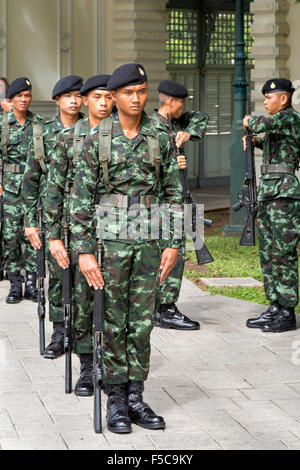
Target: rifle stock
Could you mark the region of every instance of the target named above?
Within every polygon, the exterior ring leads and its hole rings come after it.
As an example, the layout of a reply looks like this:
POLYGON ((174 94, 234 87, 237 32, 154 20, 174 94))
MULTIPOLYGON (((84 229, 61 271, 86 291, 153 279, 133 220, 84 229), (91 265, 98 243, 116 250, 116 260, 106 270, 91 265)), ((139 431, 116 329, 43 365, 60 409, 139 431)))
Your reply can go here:
MULTIPOLYGON (((72 274, 71 261, 68 268, 63 270, 62 277, 62 302, 64 309, 64 340, 65 362, 65 393, 68 394, 72 393, 72 274)), ((64 229, 64 240, 65 248, 70 260, 69 237, 69 229, 67 224, 65 224, 64 229)))
MULTIPOLYGON (((183 200, 185 205, 188 209, 187 214, 187 220, 185 216, 185 227, 186 233, 190 235, 193 241, 198 265, 207 264, 214 261, 214 260, 208 249, 200 237, 196 232, 197 226, 197 219, 198 221, 202 220, 205 226, 210 227, 214 221, 204 218, 199 218, 197 215, 197 207, 195 202, 190 192, 188 187, 187 178, 185 170, 180 169, 179 172, 183 190, 183 200)), ((168 122, 169 126, 169 132, 171 144, 171 150, 175 155, 176 159, 180 154, 179 150, 176 145, 175 134, 173 131, 171 120, 169 115, 167 115, 168 122)))
POLYGON ((44 279, 46 278, 45 255, 45 237, 43 229, 43 223, 42 218, 43 210, 41 205, 38 210, 38 218, 39 222, 38 225, 38 233, 40 240, 42 244, 41 248, 37 252, 37 266, 38 288, 38 306, 39 328, 39 336, 40 350, 40 354, 43 355, 45 350, 45 317, 46 313, 44 279))
MULTIPOLYGON (((94 353, 93 357, 94 363, 94 427, 95 433, 102 433, 101 397, 101 389, 103 381, 102 374, 102 344, 103 334, 104 312, 104 290, 102 289, 94 292, 93 326, 94 348, 94 353)), ((99 239, 97 249, 97 259, 100 270, 102 271, 102 244, 99 239)))

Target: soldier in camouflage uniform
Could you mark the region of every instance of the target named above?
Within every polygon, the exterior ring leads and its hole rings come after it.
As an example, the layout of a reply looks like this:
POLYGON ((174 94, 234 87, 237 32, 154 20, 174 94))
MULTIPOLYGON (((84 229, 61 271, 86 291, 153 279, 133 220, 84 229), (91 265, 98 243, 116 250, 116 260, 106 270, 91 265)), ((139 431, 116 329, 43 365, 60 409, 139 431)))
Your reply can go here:
MULTIPOLYGON (((169 135, 169 131, 168 114, 171 120, 173 129, 176 133, 176 144, 179 149, 185 142, 192 141, 201 141, 204 135, 208 121, 208 115, 202 112, 184 112, 184 102, 188 95, 188 91, 182 84, 169 80, 165 80, 160 83, 158 88, 159 94, 159 108, 157 112, 155 111, 152 117, 157 131, 169 135)), ((155 314, 155 318, 156 324, 163 328, 172 328, 180 330, 196 330, 200 328, 199 322, 191 320, 180 312, 176 306, 179 296, 183 276, 185 257, 185 238, 183 238, 180 247, 176 265, 160 289, 160 304, 158 309, 155 314)), ((167 246, 167 242, 162 239, 162 250, 167 246)), ((181 163, 178 169, 185 169, 185 165, 181 163)), ((183 148, 180 153, 184 155, 183 148)))
MULTIPOLYGON (((69 262, 67 253, 61 239, 65 222, 69 227, 70 209, 70 197, 75 175, 76 166, 81 157, 79 152, 75 161, 73 148, 74 129, 69 132, 64 130, 57 140, 56 152, 51 159, 51 165, 48 178, 46 205, 48 229, 46 235, 50 240, 50 249, 52 254, 61 268, 68 268, 69 262)), ((81 366, 81 374, 75 388, 75 394, 79 396, 90 396, 94 393, 93 377, 92 379, 93 361, 92 320, 94 291, 87 283, 85 278, 78 267, 78 257, 74 250, 74 241, 71 235, 70 240, 71 258, 73 277, 73 296, 74 316, 73 321, 74 351, 79 355, 81 366)), ((91 128, 95 128, 105 118, 110 115, 114 105, 111 92, 105 88, 110 77, 109 75, 96 75, 85 82, 80 91, 84 100, 84 104, 89 108, 89 117, 82 120, 79 138, 83 140, 89 133, 91 128)))
POLYGON ((103 120, 100 129, 94 128, 85 142, 81 160, 78 165, 74 185, 71 211, 73 232, 79 257, 80 268, 90 285, 97 289, 105 288, 105 304, 103 350, 103 380, 108 397, 107 410, 108 429, 112 432, 121 433, 131 432, 131 421, 149 429, 162 429, 166 426, 163 418, 156 415, 142 399, 143 385, 148 376, 150 355, 150 334, 153 327, 155 300, 159 286, 159 276, 163 282, 175 263, 178 251, 179 241, 172 236, 169 247, 164 251, 160 262, 159 232, 155 239, 129 230, 127 236, 117 223, 107 218, 111 214, 117 214, 122 219, 125 212, 133 226, 141 211, 146 211, 146 234, 150 231, 148 217, 151 205, 157 201, 158 189, 157 185, 161 184, 166 202, 180 204, 182 200, 182 189, 177 170, 177 162, 171 159, 168 135, 157 134, 153 125, 143 111, 148 95, 147 77, 144 68, 137 64, 127 64, 118 68, 113 74, 107 87, 113 90, 118 110, 113 119, 103 120), (99 205, 97 212, 97 235, 104 241, 103 279, 94 254, 96 250, 96 232, 94 224, 93 209, 95 198, 99 205), (111 145, 111 152, 106 150, 111 145))
POLYGON ((297 247, 300 236, 300 186, 295 171, 299 164, 300 150, 300 115, 292 107, 291 100, 294 89, 290 81, 286 79, 272 79, 267 81, 262 90, 265 97, 264 106, 270 117, 261 116, 257 117, 245 116, 243 123, 245 128, 256 134, 265 133, 263 138, 253 140, 256 146, 263 149, 263 164, 261 168, 262 176, 258 192, 258 217, 260 252, 260 259, 266 296, 270 303, 269 309, 258 318, 247 320, 247 326, 251 328, 260 328, 264 332, 280 332, 296 329, 296 323, 294 309, 298 302, 298 264, 297 247))
POLYGON ((7 91, 7 97, 12 100, 13 109, 4 115, 1 124, 0 134, 2 139, 0 151, 0 159, 2 159, 4 172, 3 189, 3 211, 4 215, 3 244, 4 249, 3 254, 4 268, 7 273, 11 286, 6 303, 18 303, 22 298, 22 284, 23 278, 19 272, 25 267, 26 273, 24 298, 37 302, 36 275, 36 253, 24 235, 23 228, 24 217, 21 200, 21 188, 25 166, 29 152, 32 148, 32 137, 34 128, 42 128, 43 118, 30 112, 29 108, 32 97, 32 85, 26 77, 22 77, 13 81, 7 91), (24 247, 24 251, 22 254, 22 242, 24 247))
POLYGON ((7 112, 11 110, 12 106, 11 100, 7 98, 6 97, 6 92, 9 87, 9 83, 5 77, 0 77, 0 122, 4 112, 7 112))
MULTIPOLYGON (((59 80, 53 88, 52 98, 56 100, 59 111, 56 116, 45 122, 42 131, 42 140, 40 153, 43 158, 37 157, 34 151, 30 152, 25 171, 24 176, 22 192, 22 198, 25 216, 24 218, 25 232, 31 243, 34 249, 38 249, 42 246, 38 234, 38 207, 40 203, 43 208, 45 207, 46 185, 47 177, 52 157, 56 152, 57 146, 57 137, 63 130, 66 135, 71 132, 77 122, 81 122, 84 116, 80 112, 82 104, 82 98, 79 91, 83 83, 83 79, 78 76, 68 76, 59 80)), ((47 242, 46 247, 46 255, 49 272, 49 287, 48 291, 49 307, 49 318, 53 325, 53 333, 51 341, 45 350, 44 355, 45 358, 54 359, 62 355, 64 352, 63 342, 64 338, 64 310, 62 304, 62 270, 58 266, 55 260, 51 255, 49 251, 49 247, 47 242)), ((43 219, 43 224, 46 225, 46 215, 44 212, 43 219)))

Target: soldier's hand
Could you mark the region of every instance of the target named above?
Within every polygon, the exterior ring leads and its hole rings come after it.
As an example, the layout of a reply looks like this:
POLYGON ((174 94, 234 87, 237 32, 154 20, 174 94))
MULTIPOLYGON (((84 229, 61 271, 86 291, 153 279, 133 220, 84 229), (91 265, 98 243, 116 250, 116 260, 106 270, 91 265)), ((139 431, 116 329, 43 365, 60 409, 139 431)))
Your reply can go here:
POLYGON ((185 170, 187 168, 187 164, 186 157, 183 155, 181 155, 177 157, 178 166, 179 170, 185 170))
POLYGON ((251 115, 246 115, 243 120, 243 126, 246 131, 248 128, 248 122, 251 117, 251 115))
POLYGON ((0 186, 0 196, 4 195, 3 194, 3 190, 1 184, 0 186))
POLYGON ((62 241, 60 240, 51 239, 49 240, 50 244, 50 252, 57 262, 62 269, 66 269, 70 266, 70 261, 66 250, 62 241))
MULTIPOLYGON (((244 151, 246 151, 247 145, 247 136, 243 136, 242 140, 243 142, 243 147, 244 151)), ((252 138, 253 145, 256 146, 258 142, 258 139, 256 138, 252 138)))
POLYGON ((92 286, 96 290, 103 289, 104 281, 96 259, 94 255, 90 254, 79 254, 79 266, 82 273, 85 277, 90 287, 92 286))
POLYGON ((186 142, 190 140, 191 136, 191 134, 187 132, 182 131, 178 131, 176 135, 175 142, 176 140, 176 146, 179 148, 186 142))
POLYGON ((160 284, 162 284, 172 270, 176 263, 177 258, 179 250, 174 248, 167 248, 163 251, 160 266, 161 271, 160 280, 160 284))
POLYGON ((40 238, 38 234, 38 227, 25 227, 25 234, 28 238, 33 248, 37 250, 41 248, 42 246, 42 244, 40 238))

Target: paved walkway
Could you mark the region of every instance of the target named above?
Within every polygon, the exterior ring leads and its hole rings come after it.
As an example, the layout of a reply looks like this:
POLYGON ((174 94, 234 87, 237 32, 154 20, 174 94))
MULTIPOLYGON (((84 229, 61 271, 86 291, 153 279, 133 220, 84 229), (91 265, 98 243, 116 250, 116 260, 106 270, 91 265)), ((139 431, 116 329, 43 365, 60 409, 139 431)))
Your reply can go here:
MULTIPOLYGON (((166 431, 149 431, 133 425, 133 433, 129 435, 118 435, 108 432, 105 425, 103 435, 94 435, 92 417, 93 399, 64 394, 64 357, 52 362, 41 358, 38 352, 38 324, 35 304, 25 300, 16 306, 8 306, 5 301, 9 282, 0 282, 0 449, 137 449, 300 449, 300 344, 298 331, 275 334, 263 334, 259 331, 247 329, 244 325, 247 318, 261 312, 262 307, 257 304, 206 294, 185 279, 179 305, 182 310, 201 322, 201 330, 194 332, 179 332, 155 328, 152 335, 152 360, 150 376, 146 386, 145 398, 157 412, 164 416, 167 423, 166 431)), ((73 385, 77 379, 79 372, 79 360, 74 356, 73 385)), ((50 328, 47 324, 47 341, 50 336, 50 328)))

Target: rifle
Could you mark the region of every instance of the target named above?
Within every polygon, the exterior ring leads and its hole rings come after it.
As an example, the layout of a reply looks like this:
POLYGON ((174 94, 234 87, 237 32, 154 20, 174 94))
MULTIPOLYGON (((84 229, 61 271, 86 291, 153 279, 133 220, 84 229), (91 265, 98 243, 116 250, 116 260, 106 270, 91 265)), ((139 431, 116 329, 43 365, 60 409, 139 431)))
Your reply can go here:
MULTIPOLYGON (((179 170, 183 191, 183 199, 186 211, 185 223, 186 233, 190 235, 194 244, 198 265, 210 263, 214 261, 214 259, 197 232, 197 219, 203 222, 205 226, 210 227, 213 222, 211 219, 203 218, 199 218, 197 212, 197 206, 188 188, 187 177, 185 170, 179 170)), ((171 150, 174 155, 175 153, 176 159, 181 154, 176 144, 176 134, 173 129, 169 114, 167 117, 169 126, 169 130, 171 145, 171 150)))
MULTIPOLYGON (((72 275, 71 260, 68 268, 63 270, 62 277, 62 302, 64 309, 64 340, 65 362, 65 393, 68 394, 72 393, 72 275)), ((64 244, 69 258, 70 260, 69 235, 69 229, 68 224, 64 224, 64 244)))
MULTIPOLYGON (((3 225, 4 221, 3 206, 3 195, 1 195, 0 198, 0 281, 4 280, 3 262, 2 240, 3 225)), ((0 185, 2 188, 2 192, 3 190, 3 158, 0 158, 0 185)))
POLYGON ((46 312, 45 301, 45 295, 44 280, 46 277, 45 254, 45 237, 43 229, 43 209, 41 204, 38 209, 38 233, 40 240, 42 244, 41 248, 37 252, 37 266, 38 288, 38 307, 39 329, 40 354, 43 355, 45 348, 45 316, 46 312))
POLYGON ((246 162, 246 169, 245 178, 241 190, 241 194, 239 194, 239 201, 232 206, 232 208, 235 212, 239 211, 244 206, 247 210, 247 219, 240 241, 240 245, 249 246, 255 246, 255 220, 258 209, 257 198, 256 175, 255 167, 254 146, 252 140, 253 134, 247 129, 246 148, 245 154, 246 162))
MULTIPOLYGON (((102 433, 101 399, 102 373, 102 344, 103 334, 104 312, 104 289, 100 290, 95 290, 94 295, 93 324, 94 350, 94 357, 93 355, 94 363, 94 429, 96 434, 102 433)), ((97 259, 100 270, 102 271, 102 244, 100 239, 97 244, 97 259)))

